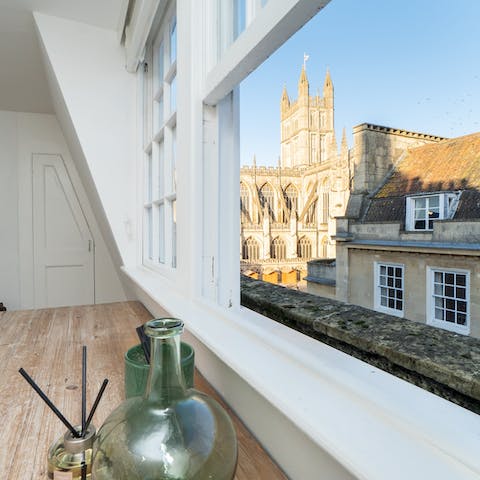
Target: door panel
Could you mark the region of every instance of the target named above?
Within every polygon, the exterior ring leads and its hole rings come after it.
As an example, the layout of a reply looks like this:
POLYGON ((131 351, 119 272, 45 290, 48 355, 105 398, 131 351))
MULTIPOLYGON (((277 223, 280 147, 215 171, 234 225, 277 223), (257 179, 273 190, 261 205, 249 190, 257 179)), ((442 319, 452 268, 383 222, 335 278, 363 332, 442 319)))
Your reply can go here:
POLYGON ((81 207, 61 156, 36 154, 33 158, 33 212, 35 308, 87 304, 94 304, 94 256, 93 239, 81 207))

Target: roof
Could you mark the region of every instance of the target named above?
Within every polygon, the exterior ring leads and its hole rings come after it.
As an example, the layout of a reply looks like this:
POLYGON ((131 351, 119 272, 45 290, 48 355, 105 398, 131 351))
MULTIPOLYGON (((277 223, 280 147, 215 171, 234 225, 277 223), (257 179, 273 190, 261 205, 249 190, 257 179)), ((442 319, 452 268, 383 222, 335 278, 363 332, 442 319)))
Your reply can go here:
POLYGON ((423 192, 462 190, 480 190, 480 132, 477 133, 409 149, 405 158, 399 163, 391 176, 377 193, 374 198, 396 197, 423 192))

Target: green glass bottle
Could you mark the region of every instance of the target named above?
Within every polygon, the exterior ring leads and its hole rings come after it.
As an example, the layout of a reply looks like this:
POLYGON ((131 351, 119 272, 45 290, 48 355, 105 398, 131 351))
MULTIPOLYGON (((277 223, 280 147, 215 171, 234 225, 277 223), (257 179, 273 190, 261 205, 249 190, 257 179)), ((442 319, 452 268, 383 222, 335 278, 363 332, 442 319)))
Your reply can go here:
POLYGON ((186 389, 180 361, 180 336, 183 331, 183 322, 177 319, 155 319, 145 324, 145 331, 151 340, 151 362, 147 386, 144 396, 129 398, 113 411, 99 430, 93 447, 92 470, 94 480, 233 480, 237 461, 237 444, 235 430, 227 413, 214 399, 193 389, 186 389))

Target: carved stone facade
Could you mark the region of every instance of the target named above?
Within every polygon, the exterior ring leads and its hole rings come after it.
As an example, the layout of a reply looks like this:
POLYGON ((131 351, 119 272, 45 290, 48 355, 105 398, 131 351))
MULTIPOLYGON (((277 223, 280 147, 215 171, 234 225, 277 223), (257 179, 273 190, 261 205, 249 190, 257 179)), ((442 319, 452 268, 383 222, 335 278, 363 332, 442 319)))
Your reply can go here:
POLYGON ((298 85, 298 99, 292 102, 285 87, 280 101, 280 120, 281 154, 278 167, 257 166, 255 158, 252 166, 241 167, 240 178, 241 230, 240 245, 242 273, 276 283, 294 284, 306 274, 306 262, 313 258, 335 258, 335 244, 331 237, 335 234, 335 216, 344 216, 350 193, 351 168, 345 131, 338 151, 334 128, 334 90, 330 75, 327 70, 322 96, 310 96, 306 70, 302 68, 298 85))

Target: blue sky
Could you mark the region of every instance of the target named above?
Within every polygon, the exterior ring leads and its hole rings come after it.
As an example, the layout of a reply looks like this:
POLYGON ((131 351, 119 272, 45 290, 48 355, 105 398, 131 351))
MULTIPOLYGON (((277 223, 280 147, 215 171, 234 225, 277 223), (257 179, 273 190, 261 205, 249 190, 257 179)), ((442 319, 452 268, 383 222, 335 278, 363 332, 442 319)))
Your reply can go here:
POLYGON ((305 51, 309 56, 307 71, 311 95, 322 89, 327 66, 330 70, 335 92, 335 128, 339 142, 343 126, 347 129, 349 146, 352 146, 352 126, 366 122, 443 136, 452 137, 480 131, 480 0, 408 0, 401 2, 390 0, 332 0, 323 10, 281 47, 241 84, 241 164, 250 164, 255 153, 258 165, 277 165, 279 153, 279 106, 282 89, 285 84, 291 99, 297 99, 297 85, 305 51))

